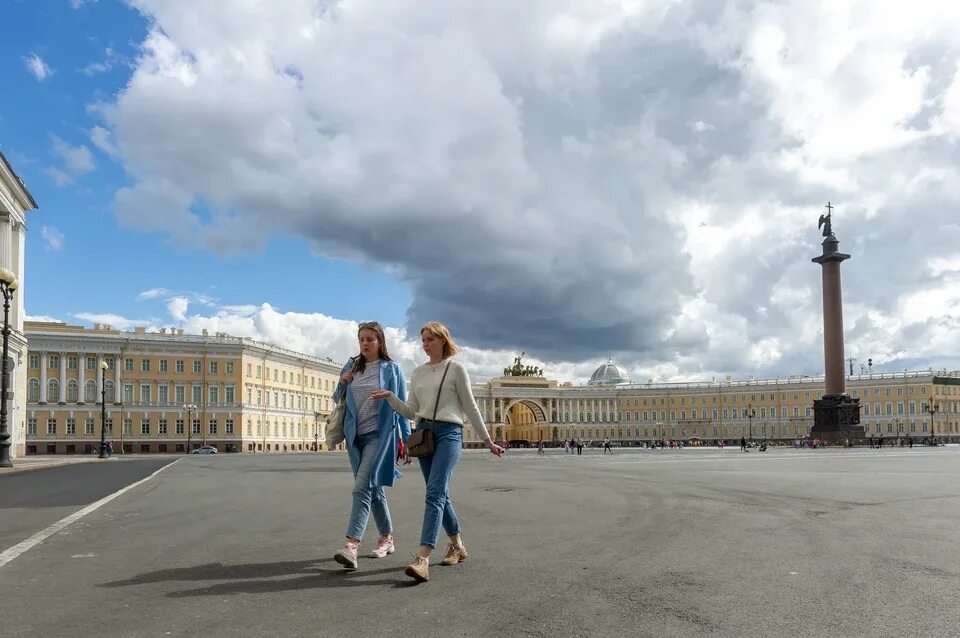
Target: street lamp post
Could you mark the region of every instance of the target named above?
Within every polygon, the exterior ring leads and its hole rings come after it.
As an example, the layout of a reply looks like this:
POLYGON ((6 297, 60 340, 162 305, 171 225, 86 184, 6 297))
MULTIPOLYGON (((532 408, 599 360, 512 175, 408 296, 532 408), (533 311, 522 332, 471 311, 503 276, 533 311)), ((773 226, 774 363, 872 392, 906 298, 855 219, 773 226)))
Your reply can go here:
POLYGON ((321 412, 317 411, 314 411, 315 420, 314 427, 315 452, 320 452, 319 441, 319 433, 321 412))
POLYGON ((101 434, 99 458, 103 459, 108 457, 106 451, 105 431, 106 427, 106 402, 105 398, 106 394, 105 377, 108 365, 105 361, 100 362, 101 374, 101 434))
POLYGON ((931 400, 924 409, 930 414, 930 435, 929 439, 931 447, 935 444, 934 431, 934 415, 940 411, 939 404, 931 400))
POLYGON ((749 425, 749 439, 752 444, 752 421, 755 415, 755 411, 752 407, 752 403, 748 403, 747 412, 748 419, 749 425))
POLYGON ((185 453, 189 454, 191 452, 193 423, 192 422, 192 412, 196 409, 196 405, 192 404, 186 404, 182 407, 187 411, 188 415, 187 425, 186 429, 187 433, 187 441, 185 453))
POLYGON ((19 284, 17 277, 13 272, 5 268, 0 268, 0 292, 2 292, 4 309, 2 333, 2 366, 0 366, 0 467, 13 467, 10 449, 11 444, 10 440, 11 436, 8 430, 7 396, 9 385, 8 355, 10 330, 9 323, 9 313, 10 301, 19 284))

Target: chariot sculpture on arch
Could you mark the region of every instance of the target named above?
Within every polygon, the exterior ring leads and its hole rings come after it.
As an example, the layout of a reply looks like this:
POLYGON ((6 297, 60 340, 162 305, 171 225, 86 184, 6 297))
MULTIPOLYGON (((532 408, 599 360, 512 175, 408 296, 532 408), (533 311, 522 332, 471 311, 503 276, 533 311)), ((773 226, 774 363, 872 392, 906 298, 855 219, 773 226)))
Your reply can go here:
POLYGON ((522 352, 520 355, 514 358, 514 363, 512 367, 504 368, 504 376, 542 376, 543 372, 543 369, 538 367, 528 365, 524 366, 521 362, 526 352, 522 352))

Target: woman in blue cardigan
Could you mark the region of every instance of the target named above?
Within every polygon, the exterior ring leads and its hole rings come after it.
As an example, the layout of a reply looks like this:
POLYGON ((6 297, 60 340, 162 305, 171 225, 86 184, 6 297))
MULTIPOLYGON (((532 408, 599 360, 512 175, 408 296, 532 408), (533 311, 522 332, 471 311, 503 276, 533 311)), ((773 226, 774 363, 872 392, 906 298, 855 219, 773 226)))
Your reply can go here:
POLYGON ((402 398, 406 398, 406 383, 399 366, 389 358, 382 326, 377 321, 359 324, 358 335, 360 354, 348 361, 341 371, 341 377, 333 395, 335 403, 346 394, 346 408, 343 428, 348 455, 355 478, 352 509, 346 532, 346 545, 334 556, 335 560, 349 570, 356 570, 359 545, 372 510, 380 536, 377 545, 368 556, 381 559, 394 551, 393 527, 383 487, 393 486, 395 478, 400 475, 396 468, 398 436, 405 442, 410 434, 409 422, 384 402, 370 399, 371 393, 378 390, 390 390, 402 398))

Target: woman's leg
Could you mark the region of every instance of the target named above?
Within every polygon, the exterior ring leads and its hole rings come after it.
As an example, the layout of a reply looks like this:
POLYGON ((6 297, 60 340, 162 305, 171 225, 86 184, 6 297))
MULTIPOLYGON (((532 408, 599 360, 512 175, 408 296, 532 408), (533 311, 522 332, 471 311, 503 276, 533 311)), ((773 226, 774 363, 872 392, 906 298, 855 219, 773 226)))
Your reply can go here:
POLYGON ((380 486, 372 488, 371 494, 372 498, 371 503, 371 508, 377 528, 381 536, 387 536, 392 534, 392 520, 385 494, 384 488, 380 486))
POLYGON ((367 435, 360 436, 361 460, 355 478, 352 509, 346 532, 347 540, 358 544, 363 535, 369 518, 373 496, 373 490, 370 486, 370 477, 373 464, 379 445, 379 440, 375 432, 373 436, 367 435))
POLYGON ((449 496, 449 485, 453 471, 461 455, 462 441, 462 430, 455 426, 443 426, 434 430, 435 452, 431 457, 421 457, 421 467, 426 483, 425 508, 421 537, 420 556, 428 557, 438 541, 441 524, 449 536, 459 535, 460 529, 459 522, 449 496))

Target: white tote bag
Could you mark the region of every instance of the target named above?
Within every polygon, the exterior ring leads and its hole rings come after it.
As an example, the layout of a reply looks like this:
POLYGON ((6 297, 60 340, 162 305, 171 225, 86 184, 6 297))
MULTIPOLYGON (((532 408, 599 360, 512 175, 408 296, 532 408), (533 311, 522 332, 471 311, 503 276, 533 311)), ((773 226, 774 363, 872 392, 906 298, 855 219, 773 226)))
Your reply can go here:
POLYGON ((344 420, 346 409, 346 391, 343 396, 337 403, 327 420, 325 435, 325 440, 329 450, 333 448, 345 441, 344 428, 344 420))

